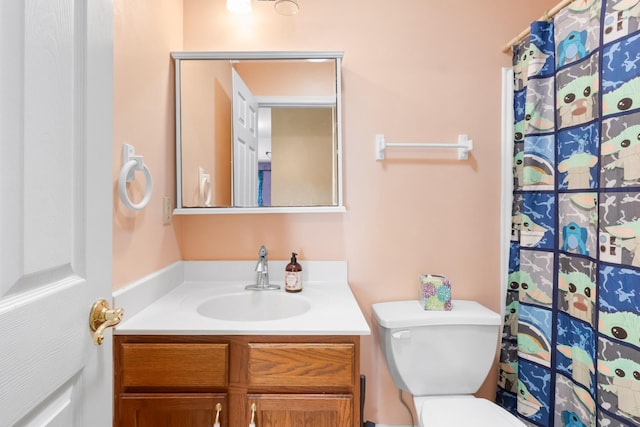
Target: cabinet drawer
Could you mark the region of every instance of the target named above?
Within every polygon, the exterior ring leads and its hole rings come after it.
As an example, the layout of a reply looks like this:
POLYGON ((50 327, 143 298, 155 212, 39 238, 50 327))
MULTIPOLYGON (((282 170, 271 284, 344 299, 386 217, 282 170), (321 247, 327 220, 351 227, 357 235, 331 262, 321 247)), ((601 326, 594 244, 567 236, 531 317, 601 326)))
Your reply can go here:
POLYGON ((355 349, 353 344, 295 343, 250 343, 248 351, 248 382, 250 386, 320 387, 327 387, 351 389, 354 383, 355 374, 355 349))
POLYGON ((228 344, 179 344, 169 343, 165 344, 147 343, 123 343, 122 348, 122 385, 125 389, 138 387, 145 388, 174 388, 189 389, 218 388, 227 386, 228 344))

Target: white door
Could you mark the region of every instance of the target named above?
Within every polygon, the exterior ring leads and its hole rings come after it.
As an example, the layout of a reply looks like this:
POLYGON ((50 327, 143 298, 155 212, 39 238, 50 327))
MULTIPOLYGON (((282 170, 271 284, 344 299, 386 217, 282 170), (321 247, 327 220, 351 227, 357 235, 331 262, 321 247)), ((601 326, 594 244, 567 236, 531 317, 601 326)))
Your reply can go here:
POLYGON ((247 207, 257 207, 258 169, 258 133, 257 129, 258 119, 258 102, 247 86, 236 71, 232 68, 232 81, 233 99, 232 103, 233 125, 233 196, 234 206, 247 207))
POLYGON ((104 297, 111 301, 112 141, 112 22, 112 0, 1 0, 0 8, 0 207, 0 426, 106 427, 112 425, 112 349, 110 332, 101 346, 94 345, 88 327, 89 312, 94 300, 104 297))

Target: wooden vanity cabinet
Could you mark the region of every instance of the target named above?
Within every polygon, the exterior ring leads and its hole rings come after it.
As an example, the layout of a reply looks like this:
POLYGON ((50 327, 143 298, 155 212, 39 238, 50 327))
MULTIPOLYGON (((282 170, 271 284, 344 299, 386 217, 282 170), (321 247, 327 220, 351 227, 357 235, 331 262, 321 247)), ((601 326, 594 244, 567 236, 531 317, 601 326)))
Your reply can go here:
POLYGON ((114 340, 115 398, 114 426, 150 426, 213 426, 216 404, 220 403, 223 408, 220 417, 221 427, 246 427, 253 420, 257 427, 360 427, 359 336, 140 336, 116 335, 114 340))

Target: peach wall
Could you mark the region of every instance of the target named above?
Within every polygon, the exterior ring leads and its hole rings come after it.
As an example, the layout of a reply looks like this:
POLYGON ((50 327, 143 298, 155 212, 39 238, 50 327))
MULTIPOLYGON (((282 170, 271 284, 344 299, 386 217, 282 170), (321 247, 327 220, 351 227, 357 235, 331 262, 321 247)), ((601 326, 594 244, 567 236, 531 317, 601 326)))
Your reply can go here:
MULTIPOLYGON (((162 224, 162 196, 170 196, 175 204, 175 116, 174 77, 170 51, 182 49, 182 0, 114 0, 114 110, 113 151, 114 203, 113 228, 113 274, 114 288, 118 288, 181 259, 178 241, 179 236, 175 226, 162 224), (121 152, 123 143, 133 144, 136 154, 142 155, 153 176, 154 190, 150 201, 145 209, 135 212, 129 210, 120 202, 117 191, 117 177, 122 164, 121 152)), ((141 173, 136 173, 136 179, 130 189, 131 198, 136 202, 142 199, 144 179, 141 173)))
POLYGON ((270 62, 249 61, 239 63, 234 66, 254 95, 259 96, 310 96, 314 97, 323 96, 335 96, 336 78, 335 61, 319 62, 274 61, 270 62))
MULTIPOLYGON (((500 310, 499 252, 500 248, 500 68, 510 64, 510 57, 501 53, 502 45, 558 1, 554 0, 536 1, 493 0, 489 8, 486 2, 406 0, 400 3, 380 0, 301 0, 302 11, 295 17, 277 16, 270 2, 254 2, 251 16, 239 17, 227 14, 222 0, 184 0, 184 50, 343 50, 343 113, 345 214, 289 214, 174 217, 174 227, 161 227, 158 190, 151 208, 120 225, 124 215, 116 208, 114 234, 114 277, 117 287, 178 259, 254 259, 260 243, 268 246, 271 259, 286 260, 291 250, 300 253, 300 260, 348 260, 350 284, 372 328, 373 335, 362 339, 361 370, 367 377, 365 418, 383 424, 409 424, 409 416, 401 403, 378 346, 375 324, 371 319, 371 303, 416 297, 417 277, 420 272, 445 273, 452 281, 454 298, 476 299, 494 310, 500 310), (467 133, 475 142, 469 161, 457 161, 453 151, 392 151, 384 162, 374 161, 374 135, 379 133, 396 142, 454 142, 459 133, 467 133)), ((164 40, 141 40, 140 50, 147 49, 142 42, 153 44, 153 53, 143 52, 152 62, 128 54, 136 49, 129 38, 126 44, 117 31, 136 34, 133 27, 116 28, 116 79, 115 150, 120 147, 119 139, 136 139, 154 164, 159 179, 168 191, 173 172, 169 130, 172 125, 168 55, 178 24, 175 17, 164 14, 162 26, 135 10, 143 3, 155 6, 149 17, 179 6, 179 1, 116 1, 143 30, 164 40), (158 82, 140 81, 146 72, 158 82), (154 50, 167 49, 166 56, 154 50)), ((479 395, 494 397, 496 376, 492 374, 479 395)))

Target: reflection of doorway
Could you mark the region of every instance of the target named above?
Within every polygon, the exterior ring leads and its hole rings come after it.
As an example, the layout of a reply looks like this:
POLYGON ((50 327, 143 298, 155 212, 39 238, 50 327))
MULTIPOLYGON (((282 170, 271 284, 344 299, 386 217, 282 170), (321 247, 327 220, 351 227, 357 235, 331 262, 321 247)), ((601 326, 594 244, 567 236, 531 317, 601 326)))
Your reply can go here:
POLYGON ((233 205, 241 207, 254 207, 258 205, 258 136, 257 131, 258 109, 258 102, 236 71, 232 69, 233 103, 232 101, 233 128, 233 205))
POLYGON ((264 103, 270 106, 263 106, 262 100, 259 96, 259 136, 258 157, 260 164, 266 163, 260 168, 266 170, 268 162, 270 171, 261 172, 262 180, 259 176, 259 199, 263 195, 263 202, 260 206, 318 206, 334 204, 336 195, 334 178, 336 173, 335 114, 334 106, 323 103, 315 104, 292 98, 279 105, 272 101, 264 103), (266 192, 270 197, 270 205, 264 199, 266 192), (265 181, 265 173, 270 179, 265 181))
POLYGON ((271 162, 267 161, 260 161, 258 165, 258 206, 271 206, 271 162))
POLYGON ((272 141, 271 176, 272 204, 276 206, 311 206, 330 205, 334 203, 334 182, 335 146, 333 138, 334 113, 332 108, 299 107, 301 108, 276 108, 272 110, 272 141))
POLYGON ((258 130, 258 206, 272 206, 271 201, 271 125, 271 108, 260 107, 259 106, 258 130))

